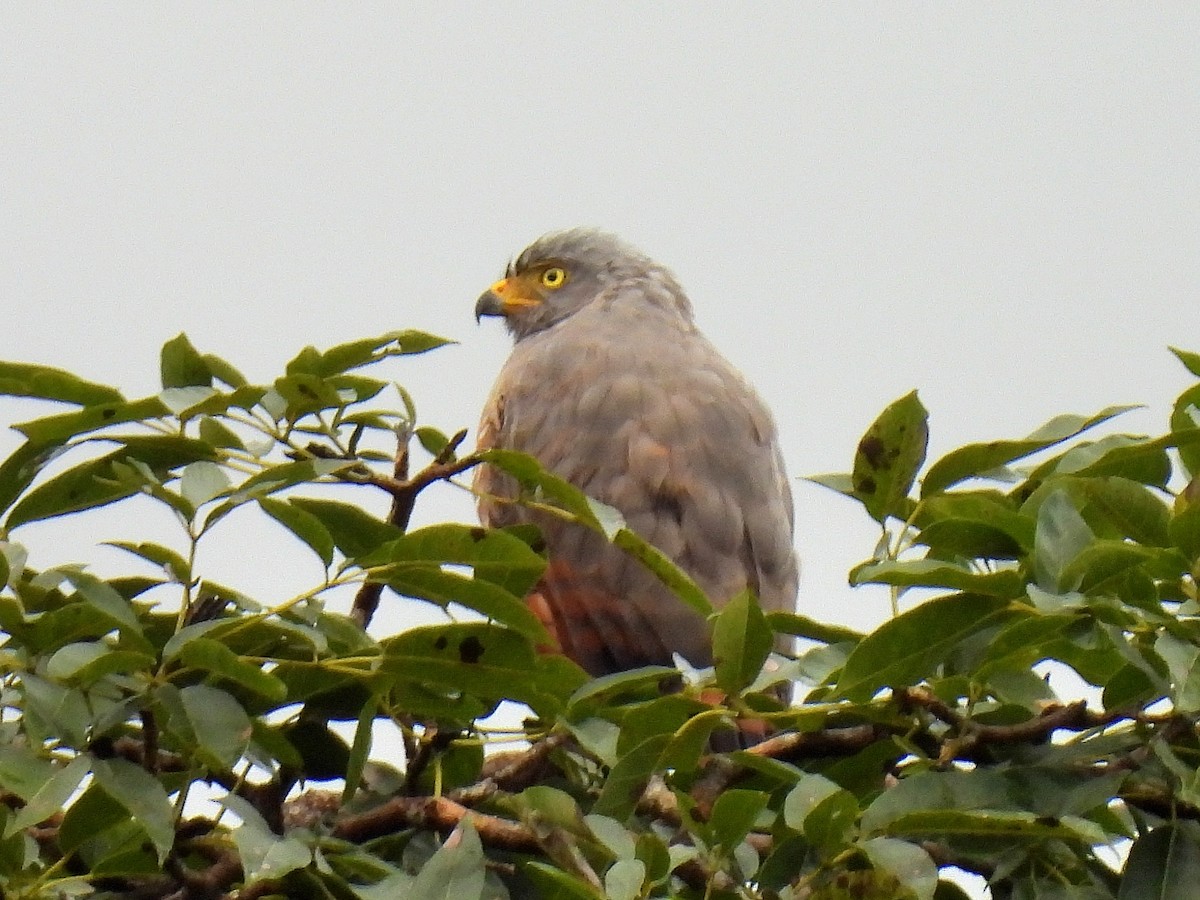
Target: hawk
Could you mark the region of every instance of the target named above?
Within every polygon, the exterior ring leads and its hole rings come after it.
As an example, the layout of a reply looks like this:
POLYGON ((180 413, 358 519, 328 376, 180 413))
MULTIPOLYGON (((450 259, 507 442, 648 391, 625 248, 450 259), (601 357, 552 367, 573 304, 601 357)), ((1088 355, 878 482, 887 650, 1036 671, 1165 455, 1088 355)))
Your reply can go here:
MULTIPOLYGON (((592 497, 617 509, 631 528, 685 570, 718 606, 749 587, 767 610, 792 610, 796 599, 798 571, 793 546, 793 503, 771 415, 752 387, 697 329, 689 300, 671 272, 612 235, 588 228, 546 234, 526 249, 477 301, 475 317, 502 316, 515 344, 487 400, 479 428, 479 447, 521 450, 592 497)), ((672 665, 676 652, 697 668, 713 664, 709 627, 704 618, 672 594, 647 568, 594 531, 511 503, 520 491, 511 476, 485 464, 476 473, 480 520, 491 527, 531 522, 539 526, 546 542, 548 568, 527 600, 565 654, 594 676, 650 665, 672 665)))

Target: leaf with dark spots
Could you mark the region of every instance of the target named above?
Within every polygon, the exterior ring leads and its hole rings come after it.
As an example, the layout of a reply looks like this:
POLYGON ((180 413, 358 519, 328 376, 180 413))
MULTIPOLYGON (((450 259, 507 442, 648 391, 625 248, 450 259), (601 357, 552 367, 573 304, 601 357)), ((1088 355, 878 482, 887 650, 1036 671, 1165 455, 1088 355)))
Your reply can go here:
POLYGON ((858 446, 858 451, 872 468, 879 468, 884 465, 885 449, 883 442, 877 437, 873 435, 868 435, 861 440, 858 446))
POLYGON ((469 664, 475 664, 481 659, 485 651, 485 647, 478 637, 471 635, 459 643, 459 656, 462 661, 469 664))
POLYGON ((587 680, 586 674, 560 656, 537 656, 532 640, 515 630, 483 622, 471 622, 415 628, 383 641, 379 670, 398 680, 401 685, 412 683, 423 687, 466 695, 491 703, 505 699, 526 703, 540 715, 557 715, 570 695, 587 680))
POLYGON ((863 503, 870 515, 882 524, 889 516, 906 519, 912 504, 908 495, 925 456, 928 437, 927 414, 915 391, 894 402, 881 413, 858 444, 852 476, 853 496, 863 503))

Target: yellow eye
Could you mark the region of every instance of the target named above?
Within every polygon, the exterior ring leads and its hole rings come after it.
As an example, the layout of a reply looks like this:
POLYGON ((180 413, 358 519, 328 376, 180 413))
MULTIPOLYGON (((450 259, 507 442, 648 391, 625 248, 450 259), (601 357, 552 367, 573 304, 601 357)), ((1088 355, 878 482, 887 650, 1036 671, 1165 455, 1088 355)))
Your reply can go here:
POLYGON ((556 289, 564 285, 568 277, 566 271, 560 267, 552 267, 545 270, 542 274, 540 279, 543 286, 550 289, 556 289))

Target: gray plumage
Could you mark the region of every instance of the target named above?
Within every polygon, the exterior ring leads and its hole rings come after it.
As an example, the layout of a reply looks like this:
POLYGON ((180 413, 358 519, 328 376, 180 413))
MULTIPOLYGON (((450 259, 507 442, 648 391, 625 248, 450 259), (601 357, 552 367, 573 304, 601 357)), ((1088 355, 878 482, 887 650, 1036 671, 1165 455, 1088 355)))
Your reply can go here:
MULTIPOLYGON (((670 272, 608 233, 580 229, 549 234, 526 249, 476 305, 478 315, 503 315, 516 343, 488 399, 479 429, 479 446, 516 449, 537 457, 545 467, 623 514, 629 526, 686 570, 718 606, 749 586, 768 610, 792 610, 796 597, 797 565, 792 546, 792 502, 772 418, 757 394, 694 325, 691 304, 670 272)), ((550 566, 530 601, 567 655, 595 675, 651 664, 670 665, 675 651, 697 666, 712 664, 707 623, 660 584, 641 564, 588 530, 491 497, 514 498, 518 488, 507 475, 485 465, 476 476, 481 521, 491 526, 536 521, 545 536, 550 566)))

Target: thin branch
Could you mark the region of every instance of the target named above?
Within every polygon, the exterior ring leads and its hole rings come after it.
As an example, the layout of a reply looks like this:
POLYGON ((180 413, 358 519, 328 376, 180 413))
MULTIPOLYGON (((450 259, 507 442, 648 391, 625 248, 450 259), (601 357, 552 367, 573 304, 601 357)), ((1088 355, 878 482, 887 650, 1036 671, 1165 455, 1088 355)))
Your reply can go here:
MULTIPOLYGON (((376 486, 391 494, 392 502, 387 521, 402 531, 407 531, 418 495, 428 486, 438 481, 447 480, 479 464, 481 460, 476 453, 455 461, 453 455, 468 433, 464 429, 455 434, 429 465, 411 478, 408 477, 410 454, 409 447, 410 433, 398 434, 398 444, 391 478, 378 476, 365 467, 361 470, 356 468, 342 474, 343 479, 356 483, 376 486)), ((354 599, 350 614, 352 619, 365 630, 379 605, 384 585, 368 581, 361 586, 354 599)))
POLYGON ((395 797, 367 811, 341 819, 333 826, 333 837, 358 843, 413 827, 429 829, 447 835, 456 828, 466 815, 470 815, 482 841, 491 846, 516 852, 539 852, 540 845, 536 835, 526 826, 495 816, 476 812, 446 797, 395 797))
POLYGON ((158 750, 158 725, 152 711, 148 709, 142 709, 139 714, 142 723, 143 745, 143 766, 149 774, 156 775, 159 757, 158 750))
POLYGON ((489 772, 488 761, 485 760, 483 778, 475 784, 451 791, 449 797, 469 807, 486 801, 500 791, 514 793, 538 783, 545 777, 552 752, 573 742, 574 738, 569 733, 560 732, 533 743, 527 750, 511 754, 504 754, 502 764, 489 772))

